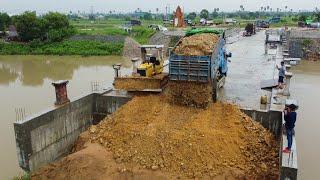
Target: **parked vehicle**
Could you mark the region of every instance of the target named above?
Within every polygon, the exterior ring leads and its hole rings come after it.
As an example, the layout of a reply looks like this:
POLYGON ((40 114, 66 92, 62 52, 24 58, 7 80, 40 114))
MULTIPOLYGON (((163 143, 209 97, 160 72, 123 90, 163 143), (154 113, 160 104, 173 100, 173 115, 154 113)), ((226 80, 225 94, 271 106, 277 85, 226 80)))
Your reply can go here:
POLYGON ((256 28, 255 24, 251 23, 248 23, 245 28, 244 36, 250 36, 256 34, 256 28))
POLYGON ((164 32, 169 30, 165 27, 161 25, 152 24, 147 27, 158 31, 161 31, 164 32))
POLYGON ((133 26, 141 26, 141 24, 142 24, 140 20, 130 20, 130 25, 133 26))
POLYGON ((267 21, 262 20, 258 20, 257 22, 256 20, 256 27, 261 28, 269 28, 270 27, 270 23, 267 21))
POLYGON ((281 19, 280 17, 271 17, 273 18, 269 19, 269 23, 271 24, 275 23, 279 23, 281 19))

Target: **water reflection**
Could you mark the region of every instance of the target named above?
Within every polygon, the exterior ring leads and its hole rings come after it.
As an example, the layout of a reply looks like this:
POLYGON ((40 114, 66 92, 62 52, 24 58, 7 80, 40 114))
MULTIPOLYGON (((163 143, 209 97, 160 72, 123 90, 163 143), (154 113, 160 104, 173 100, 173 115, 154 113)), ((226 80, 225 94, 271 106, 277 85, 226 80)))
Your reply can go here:
POLYGON ((7 65, 1 64, 0 65, 0 84, 9 84, 11 82, 15 81, 17 79, 18 75, 19 74, 12 70, 7 65))
POLYGON ((66 56, 4 56, 0 56, 0 85, 12 83, 19 77, 19 78, 23 85, 30 86, 39 86, 43 85, 45 79, 49 79, 54 81, 61 79, 72 79, 74 72, 81 67, 107 66, 111 66, 116 63, 120 63, 126 68, 130 67, 131 65, 130 61, 118 56, 98 57, 90 57, 66 56))

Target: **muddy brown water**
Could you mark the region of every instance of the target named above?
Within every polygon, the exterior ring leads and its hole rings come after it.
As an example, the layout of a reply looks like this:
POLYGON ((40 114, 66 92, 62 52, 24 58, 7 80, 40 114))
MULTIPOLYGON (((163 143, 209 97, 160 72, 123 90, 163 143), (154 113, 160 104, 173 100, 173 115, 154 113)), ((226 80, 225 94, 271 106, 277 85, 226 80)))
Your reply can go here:
POLYGON ((15 137, 13 128, 13 124, 16 119, 15 108, 24 108, 27 116, 44 110, 54 105, 55 97, 54 87, 50 84, 55 80, 65 79, 70 81, 68 85, 68 94, 71 99, 87 93, 92 92, 91 82, 99 82, 99 88, 112 86, 114 75, 112 64, 121 63, 125 66, 122 73, 128 72, 131 65, 130 61, 117 56, 101 57, 90 57, 56 56, 0 56, 0 117, 1 122, 0 127, 0 179, 10 179, 21 172, 18 163, 16 152, 15 137))
POLYGON ((294 74, 292 81, 291 87, 291 91, 292 97, 298 100, 299 105, 298 116, 296 126, 296 139, 298 155, 298 166, 299 170, 298 179, 316 179, 320 176, 319 167, 320 158, 319 154, 320 150, 320 144, 319 142, 320 132, 318 129, 320 125, 319 117, 317 113, 319 112, 320 92, 320 61, 316 62, 308 61, 304 61, 299 65, 294 67, 292 71, 294 74))

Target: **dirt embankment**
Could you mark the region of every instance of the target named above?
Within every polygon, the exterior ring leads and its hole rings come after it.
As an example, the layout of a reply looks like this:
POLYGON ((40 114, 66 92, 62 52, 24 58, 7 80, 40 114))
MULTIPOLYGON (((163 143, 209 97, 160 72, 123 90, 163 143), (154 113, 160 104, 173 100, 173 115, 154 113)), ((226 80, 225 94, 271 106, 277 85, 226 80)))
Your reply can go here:
POLYGON ((164 95, 149 95, 147 96, 137 96, 97 126, 93 126, 81 137, 75 150, 83 149, 55 163, 41 169, 31 176, 35 179, 61 179, 79 179, 87 177, 94 179, 143 179, 147 178, 158 179, 187 178, 238 179, 278 179, 278 146, 273 136, 259 124, 245 115, 234 105, 218 103, 209 105, 208 109, 202 109, 176 105, 169 103, 164 95))
POLYGON ((141 55, 140 44, 133 39, 129 37, 126 37, 125 39, 123 52, 123 56, 129 59, 136 58, 141 58, 141 55))

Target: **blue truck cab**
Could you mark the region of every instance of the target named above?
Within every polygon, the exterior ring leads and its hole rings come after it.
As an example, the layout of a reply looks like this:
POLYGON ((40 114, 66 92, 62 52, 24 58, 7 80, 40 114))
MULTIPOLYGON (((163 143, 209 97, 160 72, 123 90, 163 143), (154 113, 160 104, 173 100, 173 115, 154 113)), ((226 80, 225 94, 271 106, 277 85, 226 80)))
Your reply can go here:
MULTIPOLYGON (((225 47, 226 41, 224 32, 217 34, 219 37, 218 43, 214 46, 211 55, 199 56, 193 56, 179 55, 172 52, 169 58, 169 75, 171 81, 185 81, 192 83, 206 83, 212 85, 212 97, 215 102, 217 99, 217 89, 223 87, 225 80, 226 75, 227 77, 228 67, 228 62, 227 58, 231 57, 231 53, 227 54, 225 47)), ((175 47, 179 45, 180 40, 175 47)))

